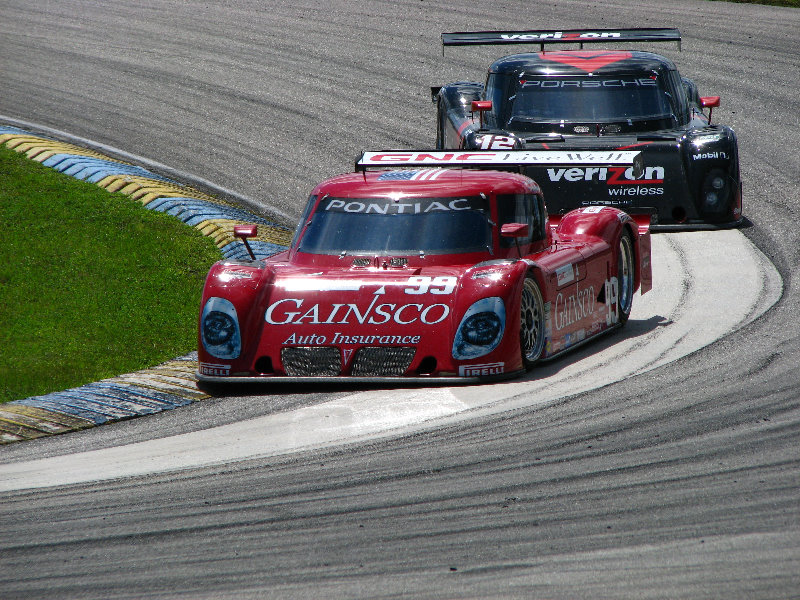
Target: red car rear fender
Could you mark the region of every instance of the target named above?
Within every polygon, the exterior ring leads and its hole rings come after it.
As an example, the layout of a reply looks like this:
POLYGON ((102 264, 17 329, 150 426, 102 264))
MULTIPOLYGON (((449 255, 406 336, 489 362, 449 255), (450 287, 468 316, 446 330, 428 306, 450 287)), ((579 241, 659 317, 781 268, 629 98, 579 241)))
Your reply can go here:
POLYGON ((616 254, 620 237, 624 230, 628 230, 634 242, 635 260, 635 285, 643 295, 652 288, 652 277, 650 231, 650 215, 631 215, 611 207, 592 206, 572 211, 563 216, 558 222, 554 230, 556 237, 577 242, 601 239, 611 246, 616 254))

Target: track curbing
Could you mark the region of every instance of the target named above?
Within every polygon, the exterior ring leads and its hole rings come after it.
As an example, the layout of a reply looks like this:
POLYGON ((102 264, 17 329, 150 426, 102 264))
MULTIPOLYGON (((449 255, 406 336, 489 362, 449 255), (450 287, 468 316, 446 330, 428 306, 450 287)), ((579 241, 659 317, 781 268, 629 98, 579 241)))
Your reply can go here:
MULTIPOLYGON (((0 144, 25 155, 30 159, 72 177, 94 184, 111 192, 120 192, 142 203, 145 208, 169 214, 213 239, 225 260, 248 259, 247 249, 233 235, 234 224, 258 223, 260 234, 249 243, 258 259, 286 250, 293 232, 281 224, 268 220, 192 187, 153 172, 144 167, 109 157, 101 153, 12 126, 0 125, 0 144)), ((210 397, 198 388, 195 373, 198 365, 195 352, 144 370, 126 374, 66 390, 0 404, 0 444, 29 440, 168 410, 210 397)))

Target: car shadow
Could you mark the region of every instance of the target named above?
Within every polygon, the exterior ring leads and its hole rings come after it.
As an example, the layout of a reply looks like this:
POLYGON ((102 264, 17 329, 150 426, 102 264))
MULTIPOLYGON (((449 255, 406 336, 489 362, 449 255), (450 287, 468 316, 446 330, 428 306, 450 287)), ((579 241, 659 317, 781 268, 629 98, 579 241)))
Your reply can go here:
POLYGON ((512 381, 520 381, 540 379, 558 374, 560 371, 578 361, 600 353, 611 348, 625 340, 632 340, 646 335, 657 329, 671 325, 674 321, 660 315, 654 315, 646 319, 630 319, 625 326, 608 332, 560 354, 552 358, 541 362, 523 376, 512 381))

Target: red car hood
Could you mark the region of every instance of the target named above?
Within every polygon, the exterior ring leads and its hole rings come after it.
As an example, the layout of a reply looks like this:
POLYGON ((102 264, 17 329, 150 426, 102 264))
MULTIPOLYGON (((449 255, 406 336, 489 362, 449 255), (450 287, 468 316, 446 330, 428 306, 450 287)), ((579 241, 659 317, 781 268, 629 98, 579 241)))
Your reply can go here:
POLYGON ((423 333, 432 326, 447 322, 454 303, 458 284, 458 270, 443 268, 421 269, 345 271, 323 272, 302 269, 288 268, 276 270, 264 308, 264 323, 272 327, 279 326, 307 334, 314 333, 321 335, 338 331, 344 334, 394 334, 408 332, 423 333))

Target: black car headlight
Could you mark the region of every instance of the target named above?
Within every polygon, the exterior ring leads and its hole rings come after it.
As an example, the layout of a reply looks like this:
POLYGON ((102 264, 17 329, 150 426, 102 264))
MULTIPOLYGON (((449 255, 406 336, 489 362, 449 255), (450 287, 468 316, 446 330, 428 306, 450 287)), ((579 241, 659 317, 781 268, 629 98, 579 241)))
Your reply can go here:
POLYGON ((233 359, 238 357, 241 351, 241 338, 237 315, 234 305, 228 300, 216 297, 210 297, 204 306, 200 321, 201 338, 205 350, 214 357, 222 359, 233 359))
POLYGON ((714 168, 707 173, 703 183, 702 192, 702 212, 718 214, 724 212, 728 207, 731 190, 730 179, 722 169, 714 168))
POLYGON ((466 311, 456 332, 452 352, 453 358, 462 360, 476 358, 487 354, 495 349, 502 339, 505 327, 506 317, 505 305, 500 297, 483 298, 475 303, 466 311))

